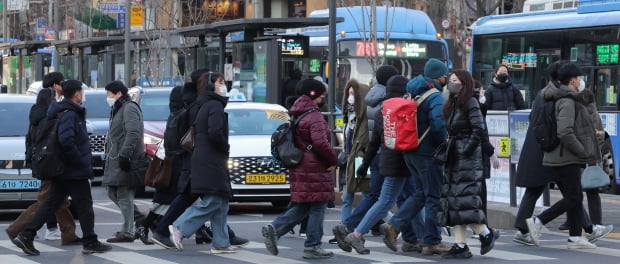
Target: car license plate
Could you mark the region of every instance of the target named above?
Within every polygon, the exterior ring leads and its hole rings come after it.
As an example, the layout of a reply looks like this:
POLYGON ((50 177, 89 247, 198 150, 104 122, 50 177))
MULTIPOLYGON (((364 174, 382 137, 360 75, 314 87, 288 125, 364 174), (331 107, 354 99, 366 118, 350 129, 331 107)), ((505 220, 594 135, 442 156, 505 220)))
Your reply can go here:
POLYGON ((25 179, 23 180, 0 180, 0 189, 5 190, 30 189, 38 189, 40 186, 40 180, 32 179, 25 179))
POLYGON ((245 180, 246 184, 257 184, 276 183, 285 183, 286 181, 286 175, 284 174, 246 174, 246 176, 245 180))

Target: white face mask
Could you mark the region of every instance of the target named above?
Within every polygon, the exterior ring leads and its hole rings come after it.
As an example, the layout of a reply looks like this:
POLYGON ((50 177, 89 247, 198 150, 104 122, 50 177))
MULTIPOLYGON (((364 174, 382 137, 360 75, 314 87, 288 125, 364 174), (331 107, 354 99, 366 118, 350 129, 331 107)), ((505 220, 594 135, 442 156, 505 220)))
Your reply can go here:
POLYGON ((578 91, 581 92, 585 89, 585 81, 582 79, 580 79, 580 82, 578 87, 578 91))
POLYGON ((82 104, 84 104, 86 100, 86 97, 84 92, 82 90, 82 99, 81 97, 82 104))
POLYGON ((228 95, 227 94, 228 89, 227 89, 226 85, 221 85, 220 87, 216 89, 216 91, 219 95, 224 96, 228 95))
POLYGON ((347 102, 351 105, 353 105, 355 101, 355 97, 353 95, 349 95, 347 99, 347 102))
POLYGON ((112 107, 114 104, 116 100, 115 98, 106 97, 106 100, 109 106, 112 107))

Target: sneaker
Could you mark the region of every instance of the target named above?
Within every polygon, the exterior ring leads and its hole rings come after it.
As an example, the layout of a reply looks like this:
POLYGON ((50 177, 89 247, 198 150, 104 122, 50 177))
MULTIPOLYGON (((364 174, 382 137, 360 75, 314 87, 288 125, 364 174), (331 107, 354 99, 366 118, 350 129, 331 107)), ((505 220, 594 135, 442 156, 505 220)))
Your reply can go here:
POLYGON ((52 229, 47 229, 46 232, 45 236, 45 240, 60 240, 61 238, 61 234, 59 229, 57 228, 50 228, 52 229))
POLYGON ((535 221, 536 217, 532 217, 527 219, 526 220, 526 224, 527 224, 531 239, 534 244, 534 245, 538 246, 540 245, 539 238, 541 237, 542 233, 543 225, 535 221))
POLYGON ((234 236, 236 237, 229 238, 229 243, 233 246, 238 247, 242 247, 247 245, 250 243, 249 239, 243 238, 238 236, 234 236))
POLYGON ((500 235, 499 231, 489 228, 490 233, 486 235, 479 235, 479 237, 481 245, 481 249, 480 251, 481 255, 484 255, 493 249, 495 241, 500 237, 500 235))
POLYGON ((345 225, 341 223, 331 229, 335 237, 338 247, 342 250, 346 252, 351 252, 352 250, 352 246, 348 243, 345 240, 345 239, 349 232, 348 231, 345 225))
POLYGON ((226 247, 212 247, 210 251, 214 254, 222 254, 235 253, 237 252, 234 247, 230 246, 226 247))
POLYGON ((358 254, 369 254, 370 250, 364 247, 365 240, 363 237, 359 238, 354 235, 354 233, 350 233, 346 236, 345 240, 351 247, 355 249, 358 254))
POLYGON ((422 254, 425 255, 442 254, 449 251, 450 249, 449 247, 441 243, 438 244, 430 246, 423 246, 422 250, 422 254))
POLYGON ((448 251, 442 254, 442 258, 450 259, 454 258, 458 258, 463 259, 472 257, 472 254, 470 250, 466 244, 463 248, 460 247, 455 243, 448 251))
POLYGON ((15 237, 16 236, 11 236, 11 235, 8 229, 5 229, 5 233, 6 233, 8 238, 12 241, 15 237))
POLYGON ((170 225, 168 226, 170 234, 170 239, 174 244, 176 248, 180 251, 184 250, 183 249, 182 241, 184 237, 180 230, 176 227, 172 225, 170 225))
POLYGON ((533 241, 531 236, 530 233, 523 234, 519 231, 516 231, 516 232, 512 240, 513 242, 528 246, 534 246, 536 245, 533 241))
POLYGON ((23 250, 23 252, 29 255, 34 255, 32 256, 40 255, 40 251, 39 251, 34 247, 33 243, 33 239, 28 239, 20 234, 11 241, 18 247, 23 250))
POLYGON ((303 259, 322 259, 329 258, 333 256, 333 252, 324 250, 318 245, 313 247, 304 249, 303 259))
POLYGON ((568 249, 593 249, 597 247, 595 244, 590 243, 586 237, 584 236, 580 236, 577 240, 573 241, 569 238, 568 241, 568 249))
POLYGON ((299 237, 304 238, 308 237, 307 236, 305 232, 303 233, 300 232, 299 235, 299 237))
POLYGON ((134 242, 134 236, 129 236, 122 232, 117 232, 114 237, 108 238, 106 241, 106 242, 111 243, 123 243, 134 242))
POLYGON ((111 246, 100 242, 97 239, 95 242, 88 244, 83 247, 82 252, 84 254, 103 253, 107 251, 109 251, 113 248, 111 246))
POLYGON ((593 231, 591 234, 587 234, 586 237, 587 238, 589 242, 594 242, 601 238, 602 238, 606 236, 613 230, 613 225, 604 225, 606 226, 600 225, 594 225, 593 227, 593 231))
POLYGON ((162 235, 156 232, 153 232, 151 238, 154 243, 166 249, 169 249, 176 248, 176 247, 169 237, 162 235))
POLYGON ((262 236, 264 237, 264 241, 266 249, 273 255, 278 255, 279 252, 277 246, 277 235, 274 227, 272 224, 268 224, 264 226, 263 226, 261 230, 262 236))
POLYGON ((401 250, 404 252, 416 252, 421 253, 423 249, 423 244, 419 241, 414 242, 416 243, 411 243, 404 241, 402 247, 401 245, 401 250))
POLYGON ((393 226, 389 223, 385 223, 380 226, 381 235, 382 234, 383 236, 383 240, 386 246, 390 249, 395 252, 398 251, 397 239, 398 237, 399 232, 395 230, 393 226))

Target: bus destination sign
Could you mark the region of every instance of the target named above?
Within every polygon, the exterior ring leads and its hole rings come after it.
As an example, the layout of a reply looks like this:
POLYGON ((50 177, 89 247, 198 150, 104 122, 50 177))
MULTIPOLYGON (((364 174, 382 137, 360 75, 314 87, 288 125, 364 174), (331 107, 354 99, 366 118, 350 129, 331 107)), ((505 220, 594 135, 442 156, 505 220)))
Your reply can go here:
POLYGON ((389 42, 387 45, 383 43, 377 43, 376 48, 373 42, 355 41, 355 56, 381 56, 385 53, 385 57, 417 58, 426 58, 426 54, 427 50, 425 43, 418 43, 401 41, 389 42))
POLYGON ((600 64, 618 64, 619 60, 619 50, 620 44, 606 44, 602 45, 597 45, 596 48, 596 53, 597 63, 600 64))
POLYGON ((284 37, 277 39, 277 43, 280 48, 282 55, 289 56, 307 56, 309 48, 308 45, 307 37, 284 37))

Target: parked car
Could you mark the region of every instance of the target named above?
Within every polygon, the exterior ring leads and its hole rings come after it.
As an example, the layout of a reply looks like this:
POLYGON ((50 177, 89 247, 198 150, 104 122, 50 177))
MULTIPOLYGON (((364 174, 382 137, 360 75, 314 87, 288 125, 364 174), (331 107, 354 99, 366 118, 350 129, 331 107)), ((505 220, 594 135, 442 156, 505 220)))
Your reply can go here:
POLYGON ((106 137, 109 126, 110 108, 106 101, 106 91, 103 89, 87 89, 85 92, 85 97, 84 106, 86 109, 86 123, 90 141, 92 158, 92 166, 95 177, 94 182, 100 182, 103 175, 105 160, 105 152, 104 152, 106 137))
MULTIPOLYGON (((275 206, 286 206, 290 199, 290 185, 288 171, 272 162, 270 144, 271 135, 276 129, 288 116, 285 108, 276 104, 245 102, 229 102, 225 110, 228 114, 229 122, 229 132, 230 158, 228 162, 230 177, 233 193, 231 201, 246 202, 270 202, 275 206)), ((168 106, 170 89, 158 89, 146 88, 136 97, 142 109, 144 117, 144 136, 147 153, 152 156, 163 137, 169 112, 168 106)))
POLYGON ((25 161, 25 138, 28 130, 29 120, 29 112, 31 107, 35 102, 35 97, 23 95, 14 95, 2 94, 0 97, 0 124, 2 124, 2 129, 0 129, 0 209, 18 209, 25 208, 36 201, 38 189, 40 185, 40 180, 32 178, 32 172, 29 166, 25 161))

